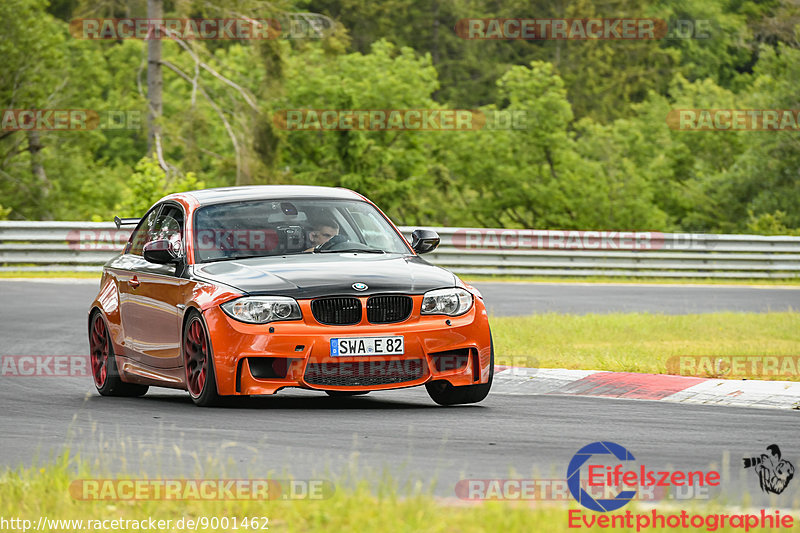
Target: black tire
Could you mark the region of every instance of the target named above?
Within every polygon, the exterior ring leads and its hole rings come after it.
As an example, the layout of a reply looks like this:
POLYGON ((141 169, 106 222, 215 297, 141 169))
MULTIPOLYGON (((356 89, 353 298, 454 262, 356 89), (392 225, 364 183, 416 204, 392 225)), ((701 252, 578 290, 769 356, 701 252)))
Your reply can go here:
POLYGON ((326 390, 325 392, 330 396, 335 398, 356 396, 365 395, 371 391, 342 391, 326 390))
POLYGON ((494 358, 493 343, 490 336, 490 373, 487 383, 455 387, 446 380, 439 380, 431 381, 425 384, 427 392, 433 401, 440 405, 447 406, 452 405, 476 403, 480 402, 486 398, 491 388, 494 370, 494 358))
POLYGON ((193 309, 189 313, 183 329, 181 347, 181 352, 184 363, 187 390, 196 406, 206 407, 214 406, 222 404, 222 397, 218 394, 213 357, 213 352, 205 323, 200 313, 193 309))
POLYGON ((96 310, 91 317, 89 327, 90 361, 92 375, 96 389, 101 396, 130 397, 136 397, 144 395, 149 389, 148 385, 143 385, 124 382, 119 374, 107 324, 101 312, 96 310))

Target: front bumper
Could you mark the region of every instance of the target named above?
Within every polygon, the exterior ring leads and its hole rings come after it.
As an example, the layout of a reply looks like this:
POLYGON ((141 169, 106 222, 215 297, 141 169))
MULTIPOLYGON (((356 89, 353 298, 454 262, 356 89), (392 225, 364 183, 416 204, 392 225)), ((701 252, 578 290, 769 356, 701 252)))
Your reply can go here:
POLYGON ((300 387, 309 389, 350 391, 383 390, 421 385, 430 380, 448 380, 454 387, 488 382, 490 371, 491 343, 487 314, 482 300, 476 297, 473 307, 464 315, 457 317, 419 315, 422 296, 415 296, 411 315, 403 322, 391 324, 369 324, 364 317, 361 323, 349 326, 322 325, 313 318, 309 300, 299 300, 303 320, 270 323, 262 325, 242 323, 231 318, 215 305, 204 312, 213 350, 218 391, 220 395, 270 395, 285 387, 300 387), (340 357, 330 357, 330 339, 336 337, 371 337, 385 335, 404 335, 405 351, 403 355, 340 357))

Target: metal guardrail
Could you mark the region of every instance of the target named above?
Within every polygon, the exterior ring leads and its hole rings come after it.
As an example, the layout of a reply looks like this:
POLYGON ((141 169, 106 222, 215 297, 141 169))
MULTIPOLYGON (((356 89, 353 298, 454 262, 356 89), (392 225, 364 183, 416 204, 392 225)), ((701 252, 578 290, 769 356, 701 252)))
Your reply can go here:
MULTIPOLYGON (((431 262, 462 274, 530 276, 609 276, 691 278, 800 278, 800 237, 777 236, 627 232, 562 231, 427 227, 439 233, 442 242, 436 251, 425 256, 431 262)), ((118 229, 111 223, 69 222, 32 222, 0 221, 0 271, 100 270, 101 265, 121 249, 127 241, 131 229, 118 229)), ((400 227, 408 239, 415 227, 400 227)))

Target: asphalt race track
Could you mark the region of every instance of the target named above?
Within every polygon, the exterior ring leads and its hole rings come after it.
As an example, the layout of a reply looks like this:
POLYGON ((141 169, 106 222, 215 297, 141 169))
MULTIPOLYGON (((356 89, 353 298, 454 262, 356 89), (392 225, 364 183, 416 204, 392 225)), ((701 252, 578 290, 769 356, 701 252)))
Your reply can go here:
MULTIPOLYGON (((436 494, 452 497, 455 481, 464 478, 542 477, 564 479, 567 464, 576 450, 593 441, 609 440, 623 445, 651 468, 718 469, 737 487, 746 487, 759 503, 757 477, 742 468, 741 458, 762 454, 766 445, 778 442, 800 467, 800 411, 751 409, 581 397, 491 394, 481 405, 446 408, 437 407, 422 388, 376 393, 359 398, 332 399, 321 393, 284 391, 273 397, 246 400, 222 409, 195 408, 185 393, 154 389, 140 399, 100 398, 88 378, 0 377, 0 465, 30 465, 67 452, 95 460, 110 471, 159 475, 197 475, 213 465, 221 465, 228 476, 288 473, 298 478, 343 476, 378 477, 385 469, 400 480, 435 485, 436 494)), ((640 310, 669 313, 704 312, 719 310, 783 310, 800 308, 800 290, 715 287, 476 283, 494 314, 505 315, 538 312, 603 312, 640 310)), ((66 355, 87 353, 86 312, 97 286, 93 280, 32 282, 0 281, 0 355, 66 355)), ((794 495, 782 501, 798 501, 800 482, 786 489, 794 495)))

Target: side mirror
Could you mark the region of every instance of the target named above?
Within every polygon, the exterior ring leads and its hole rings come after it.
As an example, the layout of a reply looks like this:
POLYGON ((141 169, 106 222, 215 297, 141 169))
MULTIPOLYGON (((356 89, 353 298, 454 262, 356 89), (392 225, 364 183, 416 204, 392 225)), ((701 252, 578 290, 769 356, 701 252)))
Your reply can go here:
POLYGON ((431 230, 421 229, 417 229, 412 232, 412 249, 418 254, 422 254, 430 252, 436 249, 440 243, 440 238, 437 232, 431 230))
POLYGON ((157 264, 170 264, 177 263, 180 259, 180 255, 174 248, 172 243, 168 240, 155 240, 145 244, 143 248, 143 256, 146 261, 157 264))

